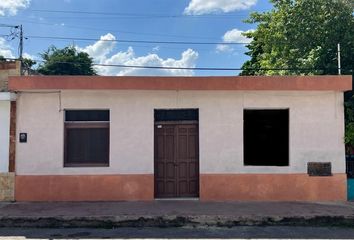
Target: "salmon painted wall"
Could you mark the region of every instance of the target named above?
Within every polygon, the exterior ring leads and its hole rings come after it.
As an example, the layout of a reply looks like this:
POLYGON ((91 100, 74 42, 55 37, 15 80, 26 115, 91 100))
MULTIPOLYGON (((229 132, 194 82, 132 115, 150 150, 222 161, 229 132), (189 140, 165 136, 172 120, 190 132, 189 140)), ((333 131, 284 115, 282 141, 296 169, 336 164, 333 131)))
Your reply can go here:
POLYGON ((201 183, 200 195, 200 199, 206 201, 230 201, 234 200, 243 201, 253 200, 268 201, 270 200, 275 201, 347 201, 346 182, 346 174, 336 174, 326 177, 314 177, 307 174, 202 174, 200 179, 201 183))

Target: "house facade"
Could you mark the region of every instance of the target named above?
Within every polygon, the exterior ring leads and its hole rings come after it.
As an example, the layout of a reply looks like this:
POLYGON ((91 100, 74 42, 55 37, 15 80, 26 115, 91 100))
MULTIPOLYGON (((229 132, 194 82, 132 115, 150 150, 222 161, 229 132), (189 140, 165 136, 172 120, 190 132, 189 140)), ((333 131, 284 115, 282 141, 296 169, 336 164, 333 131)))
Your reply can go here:
POLYGON ((30 76, 28 77, 10 77, 10 89, 17 92, 17 127, 15 199, 19 201, 98 201, 194 198, 203 201, 246 200, 303 201, 331 201, 346 200, 346 179, 345 168, 343 92, 351 89, 351 76, 241 77, 132 77, 30 76))
POLYGON ((20 61, 0 61, 0 201, 10 201, 14 200, 14 182, 15 176, 14 172, 15 146, 15 126, 16 98, 16 94, 9 92, 8 87, 8 80, 9 76, 20 76, 20 61))

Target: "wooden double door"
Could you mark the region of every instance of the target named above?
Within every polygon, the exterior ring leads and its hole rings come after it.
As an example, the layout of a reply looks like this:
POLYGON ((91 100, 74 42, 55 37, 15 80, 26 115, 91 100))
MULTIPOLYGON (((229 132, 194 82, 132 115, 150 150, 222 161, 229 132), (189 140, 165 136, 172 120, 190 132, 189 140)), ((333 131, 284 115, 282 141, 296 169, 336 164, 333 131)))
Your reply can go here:
POLYGON ((199 143, 198 122, 192 122, 186 123, 180 122, 170 122, 166 123, 156 123, 155 126, 154 154, 155 184, 155 198, 180 198, 199 197, 199 143))

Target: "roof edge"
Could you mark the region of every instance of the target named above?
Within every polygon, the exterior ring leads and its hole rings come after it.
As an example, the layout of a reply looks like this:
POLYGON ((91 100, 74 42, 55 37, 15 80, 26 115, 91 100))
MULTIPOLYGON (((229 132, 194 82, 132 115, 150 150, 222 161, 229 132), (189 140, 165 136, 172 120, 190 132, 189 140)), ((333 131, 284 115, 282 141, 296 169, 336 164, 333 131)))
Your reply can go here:
POLYGON ((13 91, 36 90, 131 90, 311 90, 326 91, 330 90, 337 91, 347 91, 352 89, 352 75, 318 75, 316 76, 235 76, 199 77, 160 77, 146 76, 142 77, 136 76, 113 77, 99 76, 17 76, 9 77, 9 89, 13 91))

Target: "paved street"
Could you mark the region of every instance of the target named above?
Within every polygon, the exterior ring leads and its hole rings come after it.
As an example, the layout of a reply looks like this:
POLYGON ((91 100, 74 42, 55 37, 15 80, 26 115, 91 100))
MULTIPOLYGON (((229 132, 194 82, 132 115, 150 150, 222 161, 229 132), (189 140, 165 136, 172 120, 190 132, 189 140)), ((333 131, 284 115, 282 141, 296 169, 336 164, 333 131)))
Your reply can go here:
POLYGON ((255 202, 211 202, 189 201, 152 201, 150 202, 21 202, 0 204, 0 227, 7 227, 75 227, 79 228, 94 227, 102 227, 106 228, 119 227, 199 227, 212 226, 216 227, 247 226, 308 226, 319 227, 336 226, 341 227, 354 225, 354 206, 352 202, 255 202))
POLYGON ((47 229, 25 228, 0 228, 0 239, 73 239, 96 239, 119 238, 204 238, 324 238, 331 239, 335 238, 348 239, 354 239, 354 229, 348 228, 329 228, 297 227, 236 227, 232 228, 152 228, 127 228, 105 229, 89 229, 85 228, 77 229, 47 229))
POLYGON ((304 202, 296 201, 292 202, 262 201, 237 201, 233 202, 229 201, 221 202, 207 202, 195 200, 157 200, 155 201, 128 201, 106 202, 26 202, 0 203, 0 216, 22 216, 27 217, 31 216, 35 217, 52 216, 50 217, 61 216, 89 217, 112 216, 198 216, 204 215, 211 216, 256 216, 265 217, 274 216, 291 217, 295 216, 300 217, 325 216, 354 216, 354 202, 304 202))

